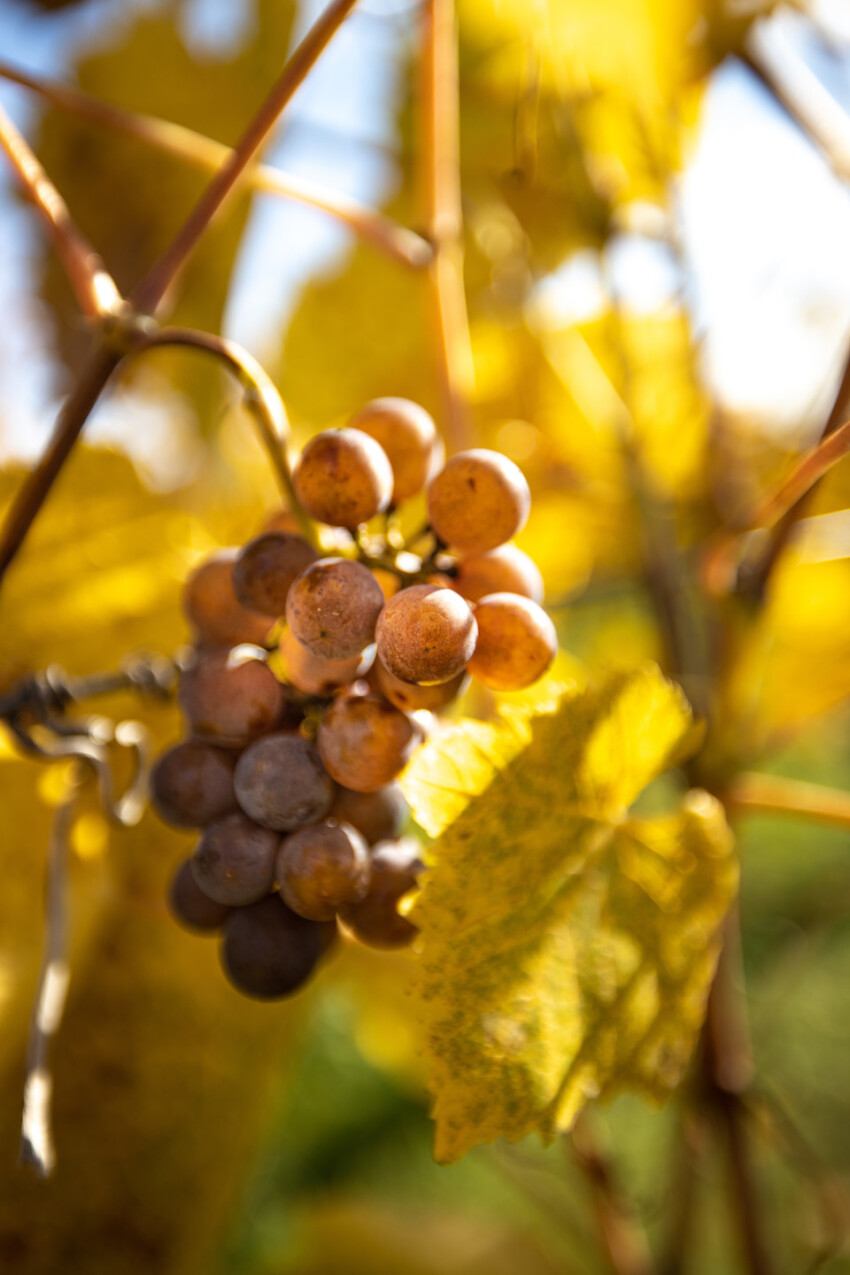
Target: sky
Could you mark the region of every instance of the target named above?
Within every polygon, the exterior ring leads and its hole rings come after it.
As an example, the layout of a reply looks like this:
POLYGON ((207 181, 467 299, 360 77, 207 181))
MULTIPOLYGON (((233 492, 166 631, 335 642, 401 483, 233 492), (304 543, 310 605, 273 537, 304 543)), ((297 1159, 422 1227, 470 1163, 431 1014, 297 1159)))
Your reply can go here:
MULTIPOLYGON (((818 432, 850 334, 850 194, 804 135, 742 64, 728 60, 714 75, 706 96, 698 142, 673 198, 678 235, 688 267, 686 296, 698 338, 702 372, 722 405, 764 421, 765 427, 799 436, 818 432)), ((268 161, 374 204, 386 199, 395 186, 393 105, 398 84, 399 56, 411 24, 405 0, 362 0, 361 13, 348 20, 291 104, 286 125, 265 152, 268 161)), ((305 282, 343 256, 350 242, 346 230, 321 214, 279 198, 256 199, 225 319, 225 333, 263 359, 269 332, 278 335, 305 282)), ((0 458, 34 456, 48 435, 57 404, 51 398, 50 363, 31 290, 29 263, 41 234, 30 211, 9 197, 9 177, 0 176, 0 312, 15 315, 15 323, 0 325, 0 394, 3 404, 0 458)), ((678 297, 684 284, 669 249, 649 238, 619 236, 604 262, 581 253, 539 284, 532 304, 554 321, 590 313, 603 302, 602 269, 628 304, 639 310, 678 297)), ((0 0, 0 46, 3 56, 39 73, 67 79, 74 49, 95 39, 105 19, 116 12, 114 0, 92 0, 45 20, 21 0, 0 0)), ((771 21, 770 32, 813 70, 839 107, 850 113, 850 22, 846 0, 816 0, 826 33, 815 39, 802 19, 790 11, 771 21)), ((246 34, 252 6, 225 0, 190 0, 184 11, 184 36, 197 56, 214 58, 246 34)), ((163 443, 164 415, 127 402, 100 409, 92 433, 103 438, 145 437, 151 455, 163 443)), ((32 125, 35 102, 20 89, 0 83, 0 98, 24 131, 32 125)), ((303 0, 294 39, 300 38, 322 6, 320 0, 303 0)), ((122 11, 155 7, 159 0, 123 0, 122 11)))

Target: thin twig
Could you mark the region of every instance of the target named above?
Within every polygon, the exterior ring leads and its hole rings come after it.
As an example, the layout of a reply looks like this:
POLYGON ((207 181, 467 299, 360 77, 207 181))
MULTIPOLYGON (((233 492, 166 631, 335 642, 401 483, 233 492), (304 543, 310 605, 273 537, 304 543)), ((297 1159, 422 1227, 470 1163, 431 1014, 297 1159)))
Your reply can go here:
POLYGON ((846 829, 850 828, 850 793, 820 785, 785 778, 779 776, 747 772, 738 775, 724 792, 724 801, 733 814, 762 812, 766 813, 799 815, 812 821, 846 829))
POLYGON ((166 250, 132 294, 131 300, 135 309, 143 313, 154 313, 211 222, 232 191, 277 122, 283 110, 355 5, 356 0, 332 0, 289 59, 281 75, 234 149, 208 186, 166 250))
POLYGON ((167 327, 141 334, 131 348, 135 353, 161 346, 181 346, 195 349, 217 358, 238 381, 244 390, 243 403, 254 420, 289 509, 297 520, 304 536, 312 543, 316 544, 316 531, 300 503, 294 488, 286 450, 289 433, 289 425, 283 401, 274 383, 257 360, 236 343, 215 335, 188 329, 167 327))
POLYGON ((31 1166, 42 1177, 48 1177, 56 1163, 51 1110, 53 1085, 49 1056, 51 1043, 60 1025, 65 1003, 69 978, 68 945, 67 855, 69 836, 82 775, 80 763, 74 763, 67 794, 56 810, 48 850, 45 913, 45 932, 44 951, 30 1026, 19 1157, 21 1162, 31 1166))
POLYGON ((773 1267, 766 1241, 765 1225, 744 1123, 747 1110, 742 1098, 752 1081, 753 1067, 748 1027, 744 1013, 741 994, 735 984, 734 969, 739 962, 738 919, 736 910, 727 920, 726 938, 710 993, 703 1042, 703 1062, 707 1101, 718 1117, 724 1130, 730 1170, 730 1202, 738 1227, 743 1255, 750 1275, 770 1275, 773 1267))
POLYGON ((119 353, 98 343, 86 362, 78 380, 59 412, 52 439, 36 465, 26 476, 16 493, 3 525, 0 540, 0 583, 15 557, 83 428, 101 393, 122 358, 119 353))
POLYGON ((614 1275, 651 1275, 654 1267, 645 1234, 634 1211, 623 1193, 615 1170, 592 1128, 586 1112, 578 1122, 572 1133, 572 1141, 577 1161, 589 1184, 600 1237, 614 1275))
POLYGON ((90 319, 95 320, 119 313, 123 303, 120 292, 99 257, 74 222, 65 202, 15 125, 0 104, 0 147, 5 153, 28 200, 36 207, 47 227, 83 314, 90 319))
POLYGON ((459 81, 456 20, 454 0, 425 0, 423 7, 423 31, 420 112, 420 144, 425 223, 435 252, 429 270, 431 303, 436 341, 436 353, 441 381, 447 441, 455 451, 471 445, 471 433, 468 399, 474 384, 474 370, 463 277, 463 262, 459 119, 459 81))
MULTIPOLYGON (((143 142, 162 152, 173 155, 207 171, 216 171, 234 155, 231 148, 185 126, 103 102, 77 89, 34 76, 0 60, 0 77, 33 91, 60 108, 143 142)), ((266 164, 257 164, 248 169, 244 180, 253 190, 293 199, 326 213, 403 265, 417 269, 427 266, 433 255, 431 243, 416 232, 398 224, 380 212, 319 184, 266 164)))

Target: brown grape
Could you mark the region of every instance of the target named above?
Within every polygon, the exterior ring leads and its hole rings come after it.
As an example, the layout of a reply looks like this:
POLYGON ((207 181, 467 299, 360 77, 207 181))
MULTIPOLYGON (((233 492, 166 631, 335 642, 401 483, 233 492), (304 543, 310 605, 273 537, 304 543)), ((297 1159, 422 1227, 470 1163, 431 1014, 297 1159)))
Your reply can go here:
POLYGON ((403 769, 422 737, 421 729, 404 713, 373 694, 362 692, 363 683, 357 683, 350 691, 342 693, 327 709, 319 729, 317 742, 320 757, 332 778, 345 787, 360 792, 374 792, 390 783, 403 769))
POLYGON ((242 548, 233 565, 233 587, 240 604, 249 610, 276 617, 283 615, 290 586, 301 572, 317 560, 318 554, 303 537, 284 532, 268 532, 251 540, 242 548))
POLYGON ((557 652, 557 635, 553 623, 544 610, 531 600, 511 593, 498 593, 482 598, 476 607, 479 634, 475 652, 469 663, 469 670, 472 675, 491 689, 506 691, 523 689, 538 680, 551 664, 557 652))
POLYGON ((375 650, 374 645, 346 660, 328 660, 317 657, 300 644, 288 628, 284 633, 280 645, 280 652, 287 678, 295 688, 305 694, 329 698, 336 690, 351 683, 368 672, 373 662, 375 650))
POLYGON ((421 406, 407 399, 395 397, 384 397, 368 403, 348 421, 351 428, 365 432, 380 444, 387 456, 391 466, 394 480, 392 502, 396 506, 420 491, 436 468, 442 461, 442 446, 433 419, 421 406))
POLYGON ((191 860, 187 859, 181 863, 172 880, 169 895, 169 903, 170 909, 176 920, 187 929, 199 932, 211 932, 219 929, 231 912, 232 908, 212 900, 201 890, 196 881, 191 866, 191 860))
POLYGON ((339 786, 328 816, 341 823, 348 823, 361 833, 370 846, 380 841, 395 839, 400 835, 409 818, 409 808, 398 784, 392 783, 374 792, 360 793, 339 786))
POLYGON ((353 529, 388 508, 392 494, 393 475, 390 463, 379 443, 359 429, 327 430, 317 435, 307 443, 294 469, 293 480, 297 496, 307 512, 320 521, 331 525, 353 529))
POLYGON ((241 807, 252 820, 266 828, 289 831, 320 820, 327 814, 334 796, 334 786, 313 745, 298 734, 276 733, 264 737, 246 749, 237 763, 235 775, 236 796, 241 807))
POLYGON ((233 566, 237 553, 237 549, 226 549, 204 561, 187 579, 183 593, 184 612, 200 643, 210 646, 232 647, 242 643, 263 643, 274 619, 274 615, 259 615, 241 605, 234 592, 233 579, 233 566))
POLYGON ((410 838, 399 842, 391 841, 376 845, 372 851, 371 880, 368 892, 361 902, 340 912, 345 925, 364 943, 377 948, 390 949, 405 946, 413 940, 417 932, 416 926, 398 913, 398 901, 417 885, 417 876, 424 870, 417 843, 410 838))
POLYGON ((274 532, 284 532, 296 534, 301 534, 301 529, 297 518, 291 511, 285 508, 279 508, 268 515, 261 529, 261 533, 274 532))
POLYGON ((284 839, 277 854, 276 875, 282 898, 293 911, 310 920, 327 921, 333 919, 341 908, 355 904, 367 894, 370 878, 370 857, 365 840, 352 826, 332 820, 301 829, 284 839))
POLYGON ((276 726, 284 709, 284 691, 265 661, 264 653, 257 648, 244 646, 235 648, 226 654, 212 653, 202 656, 195 665, 181 674, 178 697, 192 734, 200 740, 228 748, 240 748, 276 726))
POLYGON ((458 675, 471 657, 476 642, 476 622, 468 603, 453 590, 435 585, 422 584, 408 587, 387 602, 379 617, 376 632, 378 657, 394 676, 406 682, 428 684, 447 682, 458 675))
POLYGON ((259 999, 274 999, 291 994, 303 984, 313 971, 323 951, 323 938, 320 926, 294 914, 276 893, 251 905, 235 910, 227 919, 220 953, 223 969, 229 980, 239 991, 259 999))
POLYGON ((389 671, 381 660, 376 660, 370 674, 370 682, 391 704, 407 712, 413 712, 422 710, 436 712, 445 707, 461 694, 468 683, 468 677, 465 669, 446 682, 428 685, 420 685, 402 680, 389 671))
POLYGON ((229 754, 212 746, 187 740, 178 744, 161 755, 151 770, 149 785, 152 804, 163 821, 178 827, 202 827, 237 809, 233 780, 235 761, 229 754))
POLYGON ((362 564, 339 558, 327 558, 315 563, 299 576, 290 589, 286 607, 286 620, 296 639, 314 655, 324 659, 343 660, 355 656, 374 641, 376 623, 384 602, 383 592, 369 570, 362 564))
POLYGON ((240 907, 254 902, 269 894, 273 886, 275 857, 281 840, 275 832, 259 826, 241 813, 235 813, 207 827, 190 861, 196 883, 204 894, 218 903, 240 907))
POLYGON ((513 544, 504 544, 487 553, 469 556, 461 559, 457 564, 456 573, 452 586, 469 601, 475 602, 489 594, 507 592, 527 597, 538 604, 542 603, 544 590, 542 575, 533 560, 513 544))
POLYGON ((491 550, 509 540, 525 525, 530 509, 530 492, 523 474, 515 464, 500 453, 484 449, 474 449, 456 454, 431 482, 428 489, 428 508, 431 527, 440 539, 465 554, 477 554, 491 550))

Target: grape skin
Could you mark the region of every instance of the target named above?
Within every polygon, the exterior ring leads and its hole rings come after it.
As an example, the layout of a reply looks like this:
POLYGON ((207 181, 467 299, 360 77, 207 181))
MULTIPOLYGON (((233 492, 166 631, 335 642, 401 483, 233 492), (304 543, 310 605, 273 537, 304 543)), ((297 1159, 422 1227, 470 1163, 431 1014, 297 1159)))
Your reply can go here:
POLYGON ((388 508, 392 494, 393 475, 390 463, 379 443, 362 431, 353 429, 326 430, 307 442, 294 469, 293 481, 298 499, 310 515, 324 523, 352 530, 388 508))
POLYGON ((283 615, 288 592, 293 582, 304 570, 318 559, 318 554, 303 537, 282 532, 268 532, 252 539, 241 549, 233 566, 233 585, 235 594, 241 605, 250 610, 277 617, 283 615))
POLYGON ((219 929, 232 911, 231 907, 216 902, 208 897, 197 884, 191 865, 191 860, 187 859, 180 864, 172 880, 168 898, 170 910, 179 924, 194 932, 203 933, 210 933, 219 929))
POLYGON ((265 661, 265 653, 255 647, 236 647, 231 652, 202 654, 196 665, 181 674, 178 692, 179 703, 193 736, 202 741, 228 748, 241 748, 276 725, 284 708, 283 689, 265 661))
POLYGON ((408 587, 387 602, 379 616, 376 632, 378 657, 392 674, 403 681, 428 685, 446 682, 461 673, 475 649, 477 626, 469 604, 451 589, 435 585, 422 584, 408 587))
POLYGON ((334 786, 313 745, 298 734, 275 733, 258 740, 242 754, 236 766, 235 785, 237 800, 247 815, 261 826, 282 831, 293 831, 302 826, 319 821, 327 814, 334 796, 334 786))
POLYGON ((511 593, 498 593, 481 598, 476 608, 479 631, 477 647, 469 665, 469 672, 490 689, 506 691, 523 689, 538 680, 549 667, 557 652, 557 634, 553 623, 544 610, 531 600, 511 593))
POLYGON ((165 822, 178 827, 202 827, 236 810, 237 805, 233 783, 235 760, 225 752, 212 746, 192 741, 184 741, 164 752, 152 768, 149 784, 152 805, 165 822))
POLYGON ((377 696, 360 690, 365 684, 357 683, 349 692, 345 692, 333 701, 325 713, 318 732, 317 742, 319 754, 327 771, 336 782, 347 788, 360 792, 374 792, 390 783, 402 770, 422 738, 421 729, 404 713, 377 696))
POLYGON ((356 904, 367 894, 370 878, 370 857, 365 840, 352 826, 330 820, 302 829, 285 838, 277 854, 276 875, 282 898, 293 911, 310 920, 331 921, 342 907, 356 904))
POLYGON ((211 825, 206 830, 190 862, 196 883, 203 893, 218 903, 240 907, 257 901, 270 893, 273 886, 275 857, 280 843, 279 835, 268 829, 260 827, 241 813, 235 813, 211 825))
POLYGON ((340 912, 344 923, 362 943, 381 949, 391 949, 406 946, 414 939, 418 931, 411 921, 399 914, 397 905, 401 897, 416 887, 418 875, 424 870, 417 843, 410 838, 399 842, 387 842, 376 845, 372 851, 371 880, 368 892, 361 902, 340 912))
POLYGON ((322 953, 324 944, 320 926, 298 916, 290 910, 277 894, 273 894, 252 905, 235 910, 226 920, 220 953, 221 963, 228 980, 241 992, 258 999, 276 999, 293 993, 304 983, 313 971, 322 953))
POLYGON ((425 409, 411 400, 395 397, 385 397, 370 401, 349 420, 349 427, 365 432, 379 443, 389 459, 394 479, 392 503, 397 506, 421 490, 431 475, 442 462, 443 449, 433 419, 425 409))
POLYGON ((504 455, 487 449, 473 449, 454 455, 431 482, 428 489, 428 508, 430 525, 442 542, 465 554, 476 554, 492 550, 512 538, 524 525, 530 511, 531 498, 527 482, 518 467, 504 455))
POLYGON ((190 575, 185 584, 182 599, 184 612, 200 643, 209 646, 232 647, 241 643, 263 643, 274 619, 274 615, 259 615, 241 605, 234 591, 233 580, 233 567, 238 550, 226 549, 207 559, 190 575))
POLYGON ((324 659, 341 660, 352 658, 374 641, 376 623, 384 603, 384 597, 379 585, 367 568, 359 563, 339 558, 328 558, 319 561, 302 573, 291 587, 286 606, 286 620, 296 639, 312 654, 324 659))
POLYGON ((338 822, 351 824, 371 846, 380 841, 395 839, 399 836, 409 819, 410 809, 397 783, 391 783, 374 792, 362 793, 339 786, 328 816, 338 822))
POLYGON ((408 712, 425 711, 436 712, 445 707, 462 694, 468 684, 469 679, 465 669, 446 682, 429 685, 420 685, 402 680, 389 671, 380 659, 376 659, 369 678, 370 684, 394 706, 408 712))
POLYGON ((504 544, 484 554, 472 555, 458 561, 452 587, 470 602, 476 602, 488 594, 507 592, 527 597, 539 604, 543 602, 544 588, 542 575, 532 559, 513 544, 504 544))
POLYGON ((280 645, 280 653, 287 678, 296 689, 307 695, 329 697, 336 691, 363 676, 368 672, 374 659, 375 649, 373 645, 345 660, 333 660, 323 659, 314 655, 299 643, 288 628, 284 633, 280 645))

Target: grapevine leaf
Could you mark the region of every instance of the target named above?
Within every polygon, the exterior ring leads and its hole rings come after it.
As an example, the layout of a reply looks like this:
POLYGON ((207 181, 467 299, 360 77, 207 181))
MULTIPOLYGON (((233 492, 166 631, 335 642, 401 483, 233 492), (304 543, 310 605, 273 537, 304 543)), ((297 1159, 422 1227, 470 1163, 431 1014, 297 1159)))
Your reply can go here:
POLYGON ((707 793, 693 789, 672 814, 650 819, 629 818, 626 810, 647 784, 695 746, 691 712, 682 694, 651 665, 634 672, 617 674, 601 689, 565 694, 557 711, 532 718, 516 714, 495 725, 468 722, 430 746, 403 780, 416 817, 430 832, 449 824, 431 851, 431 865, 411 913, 421 931, 417 1000, 423 1024, 436 1123, 436 1157, 452 1162, 473 1146, 503 1136, 514 1142, 536 1129, 547 1139, 571 1125, 586 1100, 632 1089, 659 1100, 680 1080, 699 1028, 718 949, 718 929, 737 885, 731 837, 721 805, 707 793))

